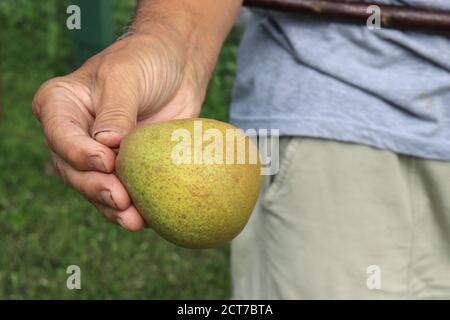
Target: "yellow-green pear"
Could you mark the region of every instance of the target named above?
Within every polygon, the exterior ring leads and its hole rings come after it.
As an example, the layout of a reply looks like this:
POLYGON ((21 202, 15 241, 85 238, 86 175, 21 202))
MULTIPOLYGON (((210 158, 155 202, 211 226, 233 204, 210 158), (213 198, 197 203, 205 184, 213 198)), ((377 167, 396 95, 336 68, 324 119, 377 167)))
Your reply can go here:
POLYGON ((210 119, 183 119, 151 124, 139 127, 127 135, 121 144, 116 163, 116 173, 126 187, 137 209, 157 233, 173 243, 190 248, 209 248, 228 242, 241 232, 249 218, 258 196, 262 180, 260 159, 256 146, 244 132, 229 124, 210 119))

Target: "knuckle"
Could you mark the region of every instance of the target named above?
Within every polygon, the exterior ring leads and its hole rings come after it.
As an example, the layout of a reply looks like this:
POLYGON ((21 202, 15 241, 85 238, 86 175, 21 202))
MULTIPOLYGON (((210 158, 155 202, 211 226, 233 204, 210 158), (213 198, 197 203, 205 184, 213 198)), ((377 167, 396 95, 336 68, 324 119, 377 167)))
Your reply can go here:
POLYGON ((32 110, 37 119, 40 119, 42 106, 45 104, 49 97, 52 97, 53 95, 65 80, 65 77, 57 77, 48 80, 43 83, 39 88, 33 98, 32 103, 32 110))
POLYGON ((71 148, 67 149, 66 154, 67 157, 71 164, 78 168, 83 166, 83 163, 86 158, 86 154, 84 149, 80 146, 74 144, 71 148))
POLYGON ((40 120, 40 106, 37 102, 36 97, 36 95, 32 102, 32 111, 34 115, 36 118, 36 119, 40 120))
POLYGON ((39 88, 34 97, 33 102, 39 105, 43 103, 46 99, 48 95, 52 94, 55 89, 64 81, 64 77, 57 77, 48 80, 43 83, 39 88))

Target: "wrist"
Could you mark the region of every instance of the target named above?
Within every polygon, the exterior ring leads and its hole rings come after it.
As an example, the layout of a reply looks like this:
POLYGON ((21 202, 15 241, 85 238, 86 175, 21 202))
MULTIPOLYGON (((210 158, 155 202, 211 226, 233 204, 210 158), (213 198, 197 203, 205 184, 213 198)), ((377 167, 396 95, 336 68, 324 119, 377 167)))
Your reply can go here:
POLYGON ((161 45, 167 49, 161 52, 168 55, 176 56, 176 60, 182 65, 183 77, 190 79, 191 84, 195 86, 195 89, 206 91, 208 83, 216 62, 216 59, 220 51, 221 44, 214 47, 210 44, 205 50, 200 42, 201 36, 194 28, 191 32, 182 32, 176 27, 170 24, 162 24, 159 22, 153 21, 145 23, 142 19, 138 25, 133 24, 128 32, 122 37, 132 37, 135 41, 139 42, 141 47, 155 48, 155 46, 161 45))
POLYGON ((206 87, 213 70, 223 42, 232 24, 241 4, 242 0, 228 0, 224 2, 219 2, 208 0, 140 0, 131 29, 131 33, 145 35, 154 35, 162 39, 174 43, 175 47, 182 47, 186 61, 186 72, 191 73, 194 78, 206 87))

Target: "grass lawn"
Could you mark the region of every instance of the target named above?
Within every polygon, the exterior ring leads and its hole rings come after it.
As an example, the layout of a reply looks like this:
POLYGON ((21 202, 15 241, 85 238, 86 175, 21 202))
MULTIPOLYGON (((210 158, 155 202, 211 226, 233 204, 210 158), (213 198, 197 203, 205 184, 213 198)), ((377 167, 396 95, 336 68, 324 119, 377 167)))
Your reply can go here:
MULTIPOLYGON (((75 192, 65 187, 51 170, 49 154, 45 147, 39 125, 32 115, 30 103, 35 92, 41 83, 52 76, 71 71, 71 40, 64 29, 65 9, 54 0, 36 1, 7 1, 10 5, 0 4, 0 58, 4 109, 0 122, 0 299, 90 299, 201 299, 228 298, 230 294, 229 246, 206 250, 190 250, 177 247, 165 241, 150 230, 137 233, 129 233, 109 223, 96 212, 91 205, 75 192), (81 267, 82 289, 71 291, 66 288, 66 268, 73 263, 81 267)), ((235 66, 237 36, 235 34, 226 44, 213 77, 202 116, 226 120, 235 66)), ((133 1, 118 1, 114 2, 114 18, 118 31, 125 24, 132 11, 133 1)))

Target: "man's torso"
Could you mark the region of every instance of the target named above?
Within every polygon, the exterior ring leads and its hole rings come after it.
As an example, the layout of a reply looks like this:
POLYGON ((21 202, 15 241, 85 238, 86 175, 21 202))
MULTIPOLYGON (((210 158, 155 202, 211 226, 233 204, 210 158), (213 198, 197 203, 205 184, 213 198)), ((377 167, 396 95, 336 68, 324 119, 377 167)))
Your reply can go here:
MULTIPOLYGON (((256 10, 249 23, 240 48, 237 77, 234 90, 231 114, 231 121, 243 128, 280 128, 281 134, 317 137, 358 143, 405 154, 428 158, 450 160, 450 36, 388 29, 370 30, 364 26, 329 21, 321 19, 262 10, 256 10)), ((443 0, 429 1, 424 0, 394 1, 384 0, 379 3, 410 5, 426 5, 441 9, 450 9, 450 1, 443 0)))

